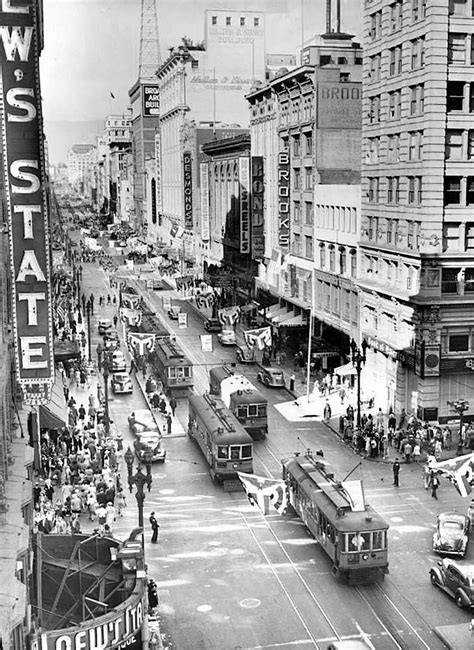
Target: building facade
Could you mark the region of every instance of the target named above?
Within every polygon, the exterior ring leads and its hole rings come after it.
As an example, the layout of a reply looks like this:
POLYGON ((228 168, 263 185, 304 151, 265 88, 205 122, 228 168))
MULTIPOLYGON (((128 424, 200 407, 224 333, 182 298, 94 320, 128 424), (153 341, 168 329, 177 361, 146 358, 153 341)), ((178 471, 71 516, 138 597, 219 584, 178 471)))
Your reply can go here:
POLYGON ((74 145, 68 150, 67 157, 68 181, 71 186, 84 196, 85 194, 85 179, 88 175, 90 170, 95 163, 96 159, 96 147, 92 144, 87 144, 83 143, 74 145))
POLYGON ((364 26, 366 45, 364 57, 363 158, 363 181, 360 244, 361 334, 370 344, 366 370, 379 388, 378 401, 382 407, 408 408, 423 418, 444 421, 454 413, 449 402, 470 397, 474 384, 471 368, 474 364, 473 310, 474 266, 471 261, 473 222, 471 216, 471 124, 472 107, 470 78, 473 63, 470 46, 474 29, 473 7, 470 0, 445 3, 441 0, 409 2, 380 0, 364 4, 364 26))

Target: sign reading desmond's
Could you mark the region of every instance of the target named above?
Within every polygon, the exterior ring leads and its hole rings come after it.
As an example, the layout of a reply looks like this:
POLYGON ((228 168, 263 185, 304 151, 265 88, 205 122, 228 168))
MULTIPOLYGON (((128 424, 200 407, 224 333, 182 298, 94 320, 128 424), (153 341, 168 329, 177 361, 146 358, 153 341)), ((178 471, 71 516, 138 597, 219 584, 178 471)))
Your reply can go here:
POLYGON ((53 356, 50 277, 49 235, 45 187, 45 170, 40 90, 38 74, 39 36, 34 16, 36 2, 2 0, 0 15, 0 60, 2 82, 1 107, 7 215, 8 220, 12 287, 13 320, 17 379, 28 396, 28 388, 43 397, 37 398, 40 402, 48 399, 48 389, 53 381, 53 356))
POLYGON ((278 197, 279 231, 279 247, 283 254, 289 252, 290 231, 289 208, 290 176, 289 151, 285 150, 278 153, 278 175, 277 179, 278 197))
POLYGON ((190 150, 183 153, 183 170, 184 192, 184 217, 185 229, 191 230, 193 226, 193 198, 192 175, 192 158, 190 150))

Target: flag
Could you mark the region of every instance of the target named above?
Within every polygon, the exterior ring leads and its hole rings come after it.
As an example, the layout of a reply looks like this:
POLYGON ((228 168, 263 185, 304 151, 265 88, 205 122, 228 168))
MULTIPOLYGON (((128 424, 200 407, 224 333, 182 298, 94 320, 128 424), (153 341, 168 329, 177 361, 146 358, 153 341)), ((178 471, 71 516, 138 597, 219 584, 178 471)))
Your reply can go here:
POLYGON ((111 91, 110 93, 110 97, 113 99, 115 99, 115 97, 113 93, 111 91))
POLYGON ((472 491, 472 484, 474 476, 473 470, 474 466, 474 453, 466 454, 465 455, 444 461, 438 462, 429 462, 428 466, 430 470, 438 471, 450 481, 461 496, 466 498, 472 491))
POLYGON ((240 321, 240 317, 241 313, 240 307, 236 306, 230 306, 232 307, 225 308, 218 310, 218 316, 219 320, 223 326, 233 326, 240 321))
POLYGON ((135 351, 139 356, 144 355, 146 351, 150 352, 153 351, 155 344, 155 333, 142 333, 128 332, 127 339, 129 345, 131 349, 135 351))
POLYGON ((286 487, 284 480, 278 480, 270 479, 252 474, 248 474, 237 472, 239 478, 243 486, 251 505, 257 505, 265 515, 269 514, 269 507, 270 503, 281 515, 285 512, 288 502, 286 487))
POLYGON ((119 315, 122 322, 126 322, 130 326, 136 326, 140 325, 142 318, 142 312, 134 309, 124 308, 126 307, 120 307, 119 311, 119 315))
POLYGON ((272 345, 272 339, 271 326, 266 327, 252 330, 247 330, 243 332, 246 343, 248 347, 252 347, 256 344, 259 350, 262 350, 272 345))
POLYGON ((120 297, 121 299, 121 306, 131 309, 138 309, 141 301, 141 296, 137 294, 121 293, 120 297))
POLYGON ((471 493, 472 489, 470 479, 473 476, 470 477, 468 472, 464 473, 458 472, 454 472, 454 486, 462 497, 467 497, 471 493))

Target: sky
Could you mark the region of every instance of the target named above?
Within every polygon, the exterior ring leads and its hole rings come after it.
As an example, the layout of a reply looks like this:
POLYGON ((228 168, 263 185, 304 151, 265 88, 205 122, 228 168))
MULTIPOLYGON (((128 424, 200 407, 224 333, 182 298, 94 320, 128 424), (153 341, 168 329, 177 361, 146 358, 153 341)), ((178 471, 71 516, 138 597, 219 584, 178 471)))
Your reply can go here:
MULTIPOLYGON (((137 81, 139 48, 141 0, 44 0, 45 46, 40 60, 43 107, 45 122, 62 120, 79 121, 104 119, 109 112, 122 113, 128 105, 128 89, 137 81), (110 92, 116 97, 111 99, 110 92)), ((182 35, 198 41, 204 37, 204 9, 270 10, 266 17, 266 38, 267 52, 296 54, 302 37, 301 12, 303 7, 305 40, 325 31, 325 12, 326 0, 156 0, 162 61, 167 57, 169 47, 179 43, 182 35)), ((342 0, 342 31, 350 32, 361 38, 361 0, 342 0)))

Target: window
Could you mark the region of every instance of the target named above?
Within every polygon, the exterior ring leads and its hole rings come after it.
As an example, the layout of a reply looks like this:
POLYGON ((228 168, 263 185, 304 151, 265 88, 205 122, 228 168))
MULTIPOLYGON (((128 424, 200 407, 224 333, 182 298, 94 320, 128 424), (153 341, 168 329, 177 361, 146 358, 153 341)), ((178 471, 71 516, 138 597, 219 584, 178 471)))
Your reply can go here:
POLYGON ((245 26, 246 22, 246 18, 245 17, 241 17, 240 20, 240 26, 245 26))
MULTIPOLYGON (((380 79, 381 57, 380 53, 371 57, 370 58, 370 69, 369 76, 371 82, 379 81, 380 79)), ((330 58, 329 56, 325 58, 330 58)), ((320 57, 323 58, 325 57, 320 57)))
POLYGON ((191 68, 193 69, 197 69, 199 66, 199 61, 195 59, 192 59, 191 64, 191 68))
POLYGON ((296 157, 301 155, 301 145, 300 136, 294 136, 293 139, 293 153, 296 157))
POLYGON ((373 41, 380 37, 381 33, 381 18, 383 12, 379 11, 371 15, 371 28, 369 34, 370 39, 373 41))
POLYGON ((468 250, 474 250, 474 223, 470 222, 472 223, 466 223, 465 232, 465 249, 468 250))
POLYGON ((329 268, 330 272, 335 272, 335 250, 334 245, 330 245, 329 248, 330 248, 329 257, 329 268))
POLYGON ((456 334, 449 336, 449 352, 467 352, 469 349, 469 334, 456 334))
POLYGON ((389 119, 399 119, 401 115, 401 91, 399 90, 388 93, 389 100, 389 104, 388 115, 389 119))
POLYGON ((301 189, 301 171, 298 167, 293 170, 294 174, 294 189, 301 189))
POLYGON ((293 245, 293 250, 294 254, 299 255, 301 255, 301 236, 298 232, 294 234, 293 245))
POLYGON ((400 45, 389 50, 390 57, 389 66, 389 76, 393 76, 402 73, 402 46, 400 45))
POLYGON ((305 202, 305 225, 308 225, 312 226, 313 224, 313 206, 311 202, 305 202))
POLYGON ((231 17, 226 17, 226 26, 230 26, 232 24, 232 20, 231 17))
POLYGON ((474 83, 470 83, 468 89, 469 87, 469 112, 472 113, 474 112, 474 83))
POLYGON ((464 82, 454 81, 448 81, 447 86, 447 111, 463 111, 464 87, 464 82))
POLYGON ((334 63, 332 57, 329 55, 321 55, 320 58, 320 66, 324 66, 326 65, 333 64, 334 63))
POLYGON ((305 137, 305 153, 308 155, 312 155, 313 151, 313 139, 312 134, 306 134, 305 137))
POLYGON ((419 85, 410 87, 410 115, 422 114, 424 110, 424 84, 419 85))
POLYGON ((449 15, 467 15, 467 4, 468 0, 449 0, 449 15))
POLYGON ((368 115, 370 123, 376 123, 380 122, 380 96, 375 96, 370 99, 369 115, 368 115))
POLYGON ((368 143, 367 163, 371 164, 378 163, 379 159, 380 138, 369 138, 368 143))
POLYGON ((461 177, 445 177, 444 182, 444 205, 459 205, 461 202, 461 177))
POLYGON ((448 36, 448 64, 466 64, 466 34, 450 33, 448 36))
POLYGON ((311 236, 305 236, 305 257, 309 259, 313 259, 313 237, 311 236))
POLYGON ((414 246, 414 223, 410 221, 407 224, 407 244, 408 248, 413 248, 414 246))
POLYGON ((357 261, 356 250, 354 249, 349 250, 350 256, 350 274, 352 278, 355 278, 357 274, 357 261))
POLYGON ((313 188, 313 171, 311 167, 306 167, 305 170, 305 189, 310 190, 313 188))
POLYGON ((422 204, 423 194, 423 180, 421 176, 420 177, 416 177, 416 202, 420 205, 422 204))
POLYGON ((407 266, 407 289, 410 290, 414 288, 414 279, 415 275, 413 267, 409 266, 407 266))
POLYGON ((399 203, 399 177, 387 177, 387 203, 399 203))
POLYGON ((453 160, 461 160, 463 157, 462 152, 463 136, 463 132, 460 130, 446 130, 446 136, 445 153, 446 159, 453 160))
POLYGON ((217 25, 218 22, 217 17, 218 16, 212 16, 211 20, 211 24, 213 25, 217 25))
POLYGON ((300 202, 294 202, 294 221, 296 222, 300 222, 301 220, 301 206, 300 202))
POLYGON ((378 200, 379 182, 379 178, 375 177, 369 177, 368 180, 369 184, 368 193, 368 198, 369 202, 377 202, 378 200))
POLYGON ((325 245, 321 243, 320 244, 320 267, 321 269, 325 268, 326 260, 326 252, 325 245))
POLYGON ((446 223, 443 228, 443 251, 459 251, 460 246, 459 237, 460 227, 460 223, 446 223))
POLYGON ((339 260, 340 272, 341 274, 345 274, 347 270, 346 254, 346 250, 344 247, 340 247, 339 250, 339 260))
POLYGON ((399 162, 400 146, 400 134, 393 134, 388 136, 387 151, 387 162, 399 162))
POLYGON ((259 27, 260 23, 260 18, 256 17, 255 19, 254 17, 254 27, 259 27))
POLYGON ((412 22, 415 22, 421 19, 422 15, 421 14, 421 0, 412 0, 412 22))
POLYGON ((403 4, 403 0, 398 0, 390 5, 390 31, 393 32, 398 30, 402 28, 402 18, 403 4))
POLYGON ((470 159, 474 158, 474 131, 470 130, 468 133, 468 149, 467 154, 469 159, 470 159))
POLYGON ((474 204, 474 177, 467 177, 466 184, 466 204, 467 206, 472 205, 474 204))

